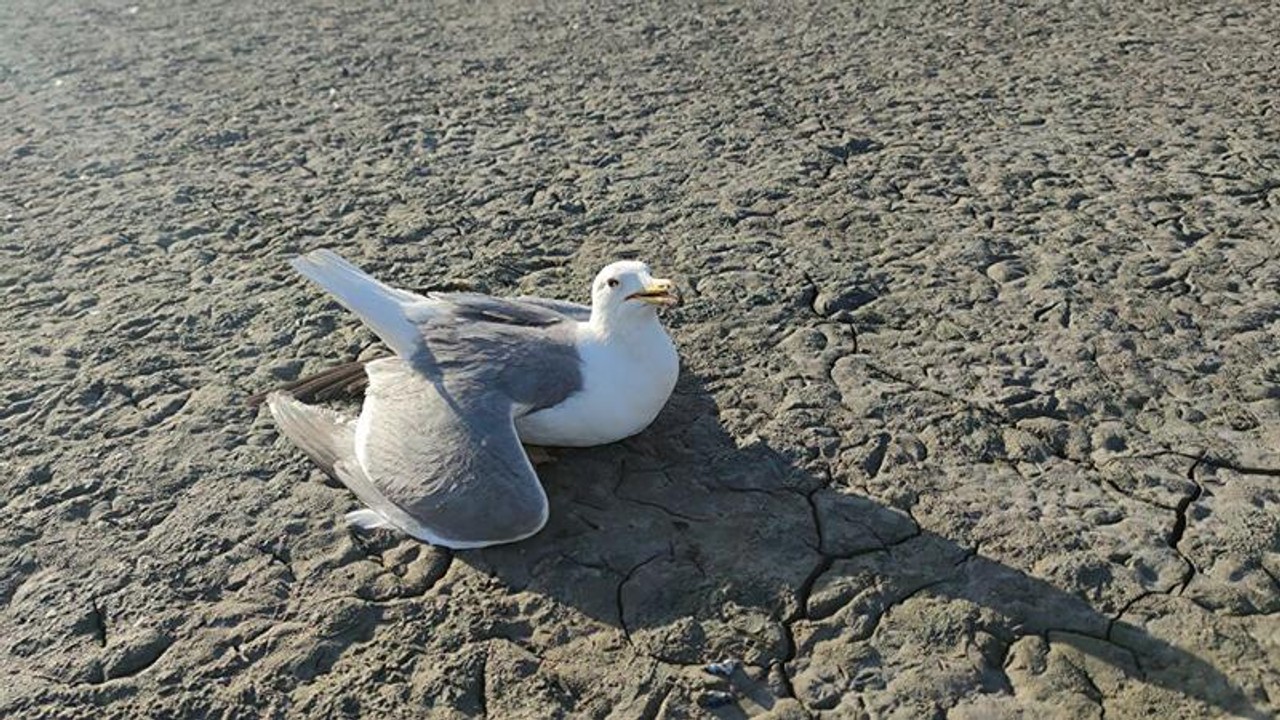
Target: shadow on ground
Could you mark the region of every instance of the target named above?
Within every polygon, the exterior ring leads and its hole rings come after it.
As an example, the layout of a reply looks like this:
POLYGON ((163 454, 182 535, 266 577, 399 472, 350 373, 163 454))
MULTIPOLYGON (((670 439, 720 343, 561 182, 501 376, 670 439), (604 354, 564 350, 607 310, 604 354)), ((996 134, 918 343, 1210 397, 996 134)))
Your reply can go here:
MULTIPOLYGON (((783 453, 762 443, 740 448, 720 425, 715 401, 696 377, 684 377, 667 410, 649 431, 618 446, 562 453, 560 462, 541 471, 551 499, 552 517, 544 532, 524 544, 456 554, 458 560, 496 577, 513 589, 531 592, 621 630, 633 651, 691 671, 726 657, 744 663, 729 681, 706 675, 705 693, 733 689, 736 701, 715 710, 723 718, 743 714, 739 701, 770 709, 778 698, 793 694, 811 709, 832 709, 849 700, 873 707, 895 692, 895 679, 914 673, 941 687, 960 679, 997 695, 1012 693, 1011 648, 1024 639, 1041 640, 1040 664, 1050 644, 1078 650, 1075 684, 1087 701, 1099 702, 1107 692, 1097 675, 1169 689, 1223 711, 1250 717, 1264 717, 1243 690, 1188 648, 1175 647, 1135 625, 1099 613, 1084 599, 919 526, 906 508, 890 507, 851 491, 840 480, 801 469, 783 453)), ((535 629, 519 622, 501 630, 511 642, 526 643, 535 629)))

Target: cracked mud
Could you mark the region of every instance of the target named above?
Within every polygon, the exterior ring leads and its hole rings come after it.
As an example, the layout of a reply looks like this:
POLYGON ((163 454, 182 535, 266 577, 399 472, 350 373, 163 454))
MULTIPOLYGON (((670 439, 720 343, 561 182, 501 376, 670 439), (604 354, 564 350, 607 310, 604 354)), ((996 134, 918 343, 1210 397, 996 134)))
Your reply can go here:
POLYGON ((1144 6, 979 3, 650 5, 590 3, 390 6, 77 2, 19 0, 0 6, 0 342, 0 463, 0 715, 7 717, 839 717, 1273 717, 1280 709, 1280 128, 1275 101, 1280 5, 1176 3, 1144 6), (684 280, 688 304, 668 317, 685 365, 675 397, 651 430, 616 446, 568 452, 541 469, 552 518, 540 536, 511 547, 454 553, 341 524, 355 501, 279 440, 268 418, 244 407, 245 396, 377 349, 356 321, 291 275, 285 260, 314 247, 333 247, 398 286, 580 297, 597 267, 624 254, 684 280), (704 671, 725 658, 742 662, 728 678, 704 671))

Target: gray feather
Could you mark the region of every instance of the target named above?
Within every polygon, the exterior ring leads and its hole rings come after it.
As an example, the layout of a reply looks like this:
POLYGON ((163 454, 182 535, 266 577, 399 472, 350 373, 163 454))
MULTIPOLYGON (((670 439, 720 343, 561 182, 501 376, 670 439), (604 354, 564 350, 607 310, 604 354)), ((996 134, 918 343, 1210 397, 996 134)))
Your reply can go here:
MULTIPOLYGON (((452 547, 478 547, 517 540, 535 533, 545 524, 548 511, 546 497, 514 429, 512 401, 500 393, 450 381, 434 384, 402 359, 388 358, 367 364, 370 381, 357 430, 357 453, 363 477, 344 481, 371 507, 407 533, 436 544, 452 547), (371 487, 381 497, 366 499, 371 487)), ((353 468, 338 466, 342 475, 353 468)))
POLYGON ((457 319, 469 321, 478 321, 535 327, 544 327, 560 323, 566 319, 566 315, 553 309, 543 307, 541 303, 531 303, 521 299, 508 299, 473 293, 429 293, 428 298, 448 305, 448 311, 457 319))
POLYGON ((413 359, 413 366, 427 377, 445 382, 465 395, 481 390, 503 396, 515 405, 537 410, 558 404, 582 387, 581 359, 575 346, 573 327, 564 322, 544 328, 484 322, 451 323, 439 322, 423 327, 426 352, 413 359))
POLYGON ((317 250, 290 261, 294 269, 329 292, 339 303, 354 313, 390 347, 402 357, 411 357, 420 349, 420 339, 415 325, 409 318, 413 308, 429 304, 425 298, 409 292, 390 287, 370 276, 335 253, 327 250, 317 250))
POLYGON ((553 299, 528 296, 520 296, 514 299, 522 304, 535 305, 550 310, 570 319, 580 322, 590 321, 591 307, 575 303, 553 299))
POLYGON ((292 266, 333 294, 376 332, 400 357, 410 361, 427 377, 439 381, 446 378, 453 384, 481 386, 504 395, 515 405, 537 410, 557 404, 582 387, 580 361, 574 342, 574 319, 539 304, 468 293, 434 293, 425 297, 386 286, 329 250, 317 250, 295 259, 292 266))
POLYGON ((284 392, 273 392, 267 396, 267 403, 271 413, 282 433, 307 454, 312 461, 327 473, 335 477, 334 465, 353 456, 355 441, 355 424, 350 420, 328 409, 304 404, 284 392))

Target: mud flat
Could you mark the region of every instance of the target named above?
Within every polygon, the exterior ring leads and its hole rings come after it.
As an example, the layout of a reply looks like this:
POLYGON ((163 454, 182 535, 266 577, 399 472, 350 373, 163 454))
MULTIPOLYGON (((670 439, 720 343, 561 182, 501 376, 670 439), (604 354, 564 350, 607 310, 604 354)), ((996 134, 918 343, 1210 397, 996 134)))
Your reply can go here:
POLYGON ((1280 708, 1280 391, 1280 7, 1273 3, 1157 3, 1139 10, 1048 4, 754 5, 468 4, 16 2, 0 5, 0 647, 0 715, 7 717, 700 717, 1272 717, 1280 708), (669 318, 686 365, 676 396, 653 429, 617 446, 567 453, 543 474, 553 512, 545 532, 517 546, 455 554, 384 535, 354 536, 340 521, 354 499, 310 468, 242 398, 367 350, 373 338, 286 269, 291 255, 330 246, 400 286, 583 297, 597 267, 620 256, 640 257, 684 281, 690 301, 669 318), (728 680, 704 673, 703 664, 728 658, 743 663, 728 680))

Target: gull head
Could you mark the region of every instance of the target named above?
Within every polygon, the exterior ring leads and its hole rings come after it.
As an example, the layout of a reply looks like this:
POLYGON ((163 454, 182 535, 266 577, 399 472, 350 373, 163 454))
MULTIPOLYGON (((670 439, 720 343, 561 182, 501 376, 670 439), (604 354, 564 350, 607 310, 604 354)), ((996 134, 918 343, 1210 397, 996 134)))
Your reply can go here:
POLYGON ((673 281, 653 277, 647 264, 636 261, 619 261, 606 266, 597 275, 592 286, 592 321, 610 325, 636 318, 653 317, 658 307, 673 307, 679 303, 679 296, 673 281))

